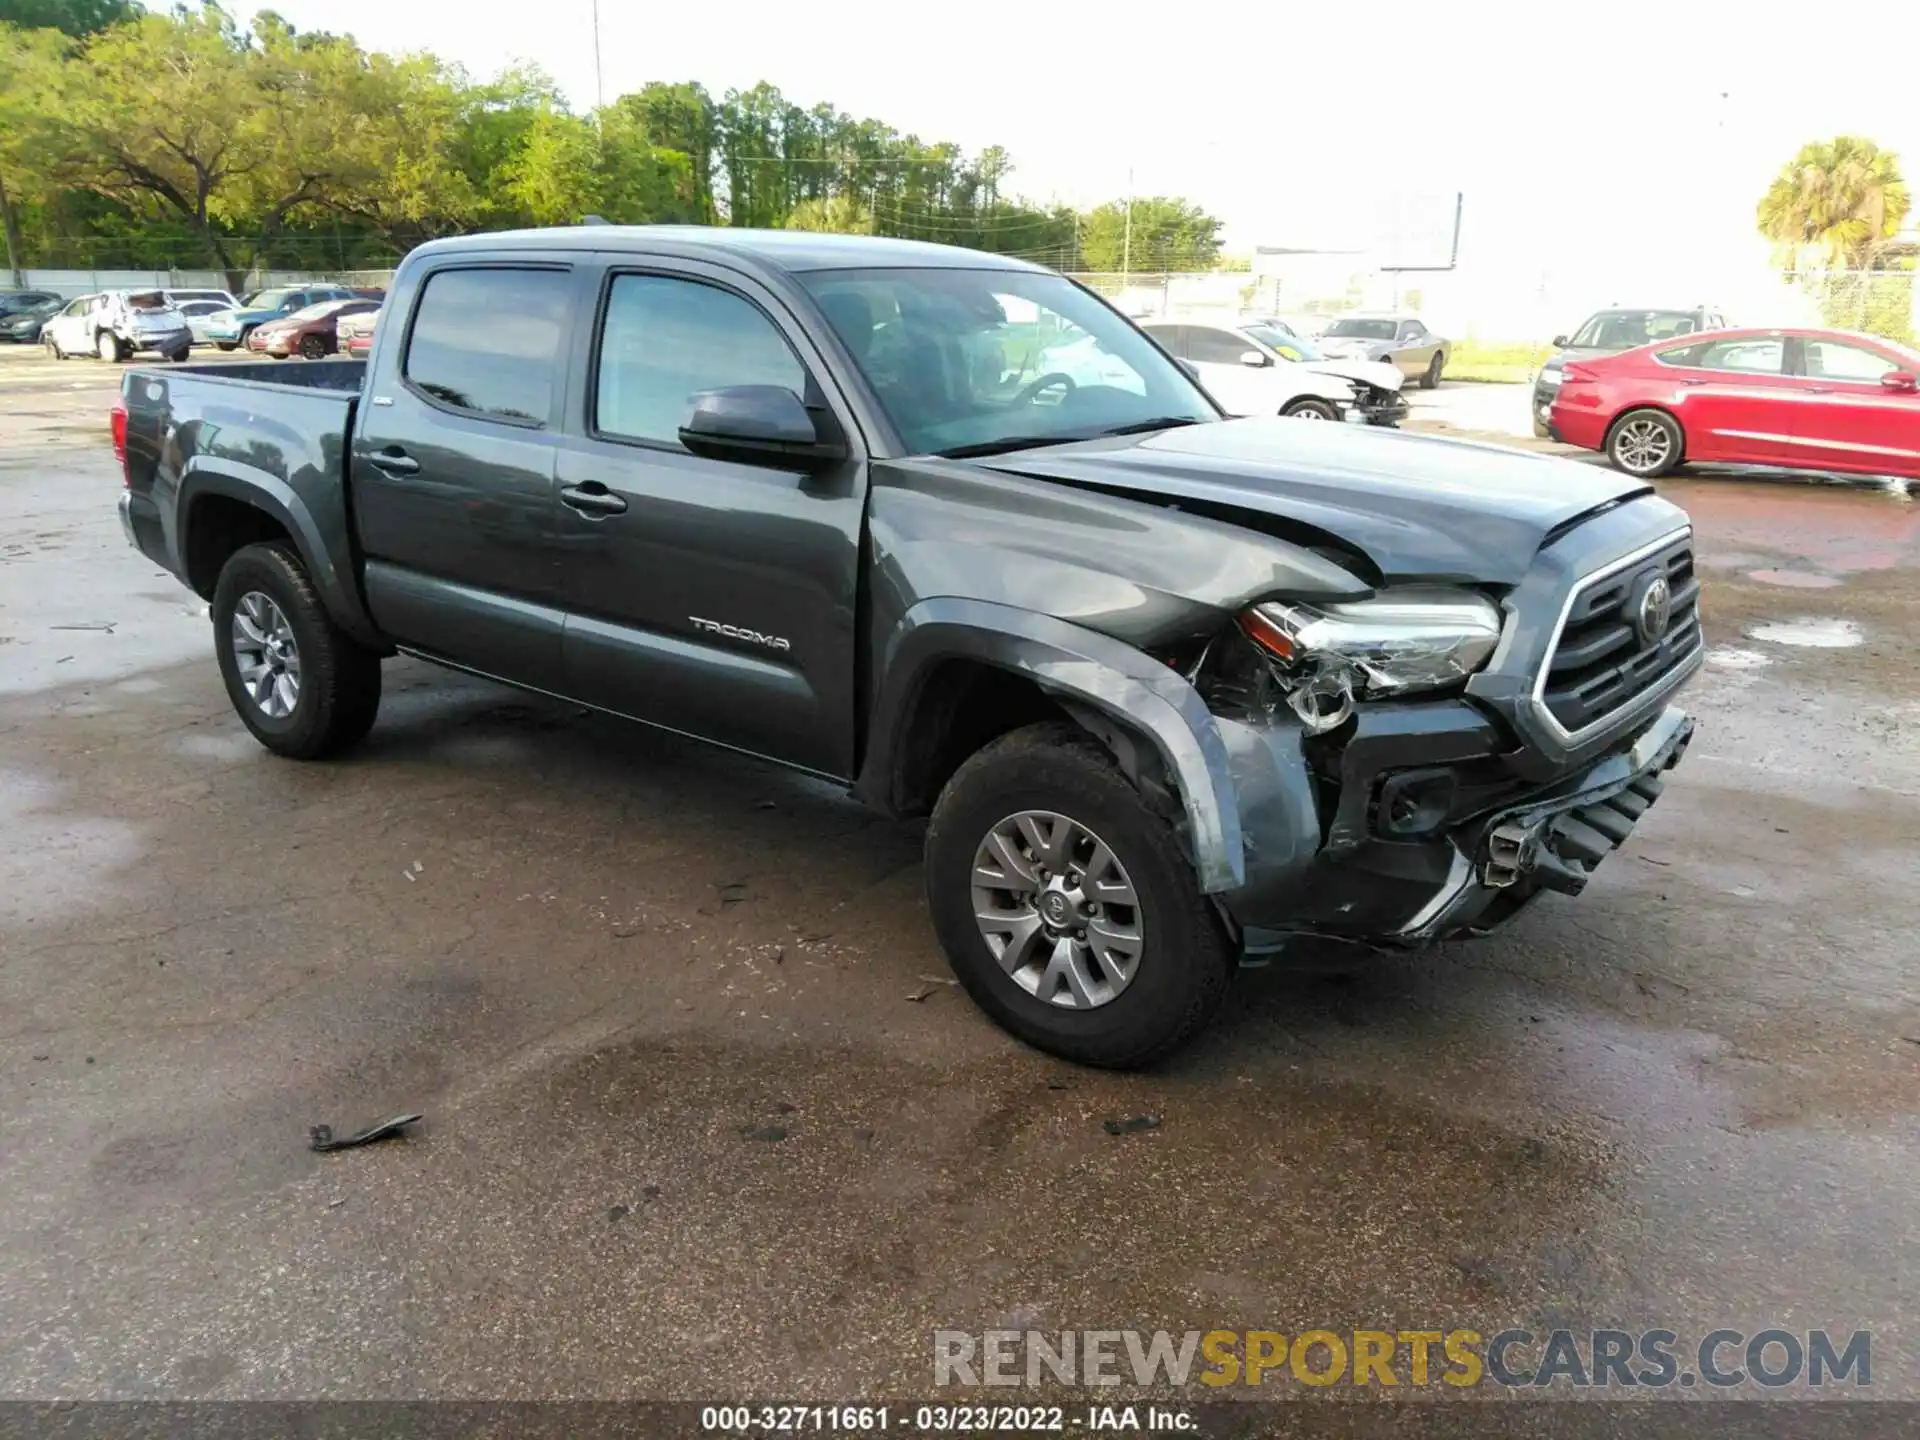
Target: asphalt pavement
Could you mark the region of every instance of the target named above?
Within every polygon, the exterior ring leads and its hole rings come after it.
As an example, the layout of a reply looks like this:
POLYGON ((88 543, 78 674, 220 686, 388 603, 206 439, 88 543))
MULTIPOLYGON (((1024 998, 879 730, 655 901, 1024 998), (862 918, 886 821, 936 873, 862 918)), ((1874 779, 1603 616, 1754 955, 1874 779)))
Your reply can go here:
POLYGON ((1686 697, 1701 731, 1662 801, 1578 901, 1549 896, 1501 935, 1413 956, 1313 952, 1240 975, 1219 1026, 1166 1070, 1124 1077, 1066 1067, 1002 1036, 948 981, 922 902, 918 830, 878 820, 815 781, 406 660, 389 665, 387 703, 367 745, 334 764, 294 765, 260 751, 227 708, 201 603, 122 542, 105 417, 114 370, 0 352, 0 1287, 0 1397, 924 1397, 934 1329, 1466 1328, 1871 1329, 1876 1394, 1920 1398, 1913 1261, 1920 1244, 1920 680, 1912 642, 1920 575, 1920 506, 1883 490, 1679 478, 1660 487, 1695 516, 1712 658, 1686 697), (426 1117, 405 1140, 323 1156, 307 1149, 309 1125, 347 1130, 415 1110, 426 1117))

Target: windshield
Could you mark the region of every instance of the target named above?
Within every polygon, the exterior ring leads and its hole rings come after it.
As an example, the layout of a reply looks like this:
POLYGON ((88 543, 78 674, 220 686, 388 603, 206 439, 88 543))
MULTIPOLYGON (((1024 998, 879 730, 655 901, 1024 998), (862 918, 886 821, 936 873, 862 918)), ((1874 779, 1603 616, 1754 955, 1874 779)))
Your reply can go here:
POLYGON ((1693 333, 1700 328, 1693 313, 1665 310, 1600 311, 1583 324, 1571 341, 1571 347, 1624 350, 1693 333))
POLYGON ((1390 319, 1342 319, 1334 323, 1325 333, 1330 338, 1342 337, 1375 340, 1392 340, 1396 333, 1396 322, 1390 319))
POLYGON ((1099 300, 1056 274, 1004 270, 893 269, 818 271, 800 276, 857 362, 906 445, 915 453, 1086 437, 1160 419, 1170 424, 1219 418, 1201 391, 1165 353, 1099 300))
POLYGON ((1323 360, 1324 356, 1312 343, 1299 336, 1287 334, 1269 325, 1255 324, 1244 327, 1245 333, 1271 348, 1283 358, 1295 362, 1311 362, 1323 360))
POLYGON ((243 303, 246 308, 276 309, 288 302, 297 292, 290 289, 274 289, 260 291, 248 296, 243 303))

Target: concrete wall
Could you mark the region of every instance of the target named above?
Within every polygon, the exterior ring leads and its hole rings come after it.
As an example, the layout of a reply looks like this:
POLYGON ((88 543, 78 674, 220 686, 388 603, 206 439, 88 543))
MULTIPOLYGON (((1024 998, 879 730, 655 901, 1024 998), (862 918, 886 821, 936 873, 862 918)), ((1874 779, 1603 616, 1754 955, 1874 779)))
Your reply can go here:
MULTIPOLYGON (((225 289, 226 281, 218 272, 193 270, 55 269, 31 269, 23 272, 24 284, 21 288, 52 291, 70 298, 106 289, 162 288, 167 289, 225 289)), ((294 284, 331 279, 329 275, 300 271, 275 271, 251 275, 244 289, 251 290, 274 284, 294 284)))

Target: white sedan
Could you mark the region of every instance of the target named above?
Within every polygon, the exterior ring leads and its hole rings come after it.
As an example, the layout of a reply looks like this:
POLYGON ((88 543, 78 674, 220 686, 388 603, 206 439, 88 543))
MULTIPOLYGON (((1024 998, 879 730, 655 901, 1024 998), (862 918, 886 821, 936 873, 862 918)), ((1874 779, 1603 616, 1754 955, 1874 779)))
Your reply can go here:
POLYGON ((1393 366, 1364 361, 1340 361, 1323 356, 1309 342, 1258 322, 1230 322, 1212 318, 1178 316, 1144 323, 1142 328, 1174 356, 1190 365, 1203 385, 1233 414, 1277 414, 1319 419, 1342 418, 1359 423, 1395 426, 1408 411, 1400 391, 1404 379, 1393 366))

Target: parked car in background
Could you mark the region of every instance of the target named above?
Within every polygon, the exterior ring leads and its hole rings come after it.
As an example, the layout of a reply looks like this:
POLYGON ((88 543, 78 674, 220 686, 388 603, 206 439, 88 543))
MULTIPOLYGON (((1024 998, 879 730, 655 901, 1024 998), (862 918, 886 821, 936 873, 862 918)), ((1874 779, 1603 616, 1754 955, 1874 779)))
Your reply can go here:
POLYGON ((0 339, 15 343, 32 344, 38 342, 45 322, 63 308, 66 302, 59 296, 49 296, 36 304, 8 309, 0 314, 0 339))
POLYGON ((1727 328, 1723 314, 1713 308, 1697 307, 1690 309, 1652 309, 1612 308, 1594 313, 1571 335, 1554 336, 1555 353, 1546 360, 1535 378, 1533 396, 1533 426, 1536 436, 1545 437, 1548 433, 1549 413, 1567 361, 1595 358, 1682 336, 1727 328))
POLYGON ((216 309, 230 309, 239 308, 241 303, 231 292, 221 289, 164 289, 162 293, 184 309, 190 303, 212 302, 216 309))
POLYGON ((188 358, 193 340, 186 317, 159 290, 113 290, 76 299, 46 321, 41 332, 42 343, 55 360, 91 352, 108 361, 120 362, 139 352, 155 352, 176 363, 188 358))
POLYGON ((1393 426, 1405 418, 1409 408, 1402 392, 1406 376, 1388 362, 1327 356, 1317 343, 1296 332, 1283 333, 1269 327, 1268 321, 1240 325, 1238 331, 1270 351, 1281 361, 1306 366, 1309 370, 1346 379, 1355 387, 1357 406, 1370 424, 1393 426))
POLYGON ((1432 389, 1439 383, 1450 351, 1447 340, 1429 331, 1419 317, 1408 315, 1349 315, 1335 321, 1321 338, 1320 349, 1329 356, 1385 361, 1395 366, 1404 376, 1417 379, 1422 388, 1432 389))
POLYGON ((285 359, 296 354, 308 359, 319 359, 337 352, 336 325, 343 315, 370 313, 379 309, 379 301, 355 298, 326 300, 307 307, 283 319, 262 324, 251 332, 247 344, 249 351, 260 352, 276 359, 285 359))
POLYGON ((23 289, 0 290, 0 328, 4 328, 6 322, 15 316, 43 307, 51 302, 57 307, 65 304, 65 297, 51 291, 23 289))
POLYGON ((210 329, 213 317, 232 307, 218 300, 206 299, 192 299, 176 302, 178 307, 187 319, 194 345, 213 344, 210 329))
POLYGON ((1652 478, 1687 460, 1920 478, 1920 351, 1871 336, 1818 330, 1738 330, 1683 337, 1613 355, 1568 362, 1550 414, 1550 434, 1565 443, 1604 452, 1617 468, 1637 477, 1652 478))
POLYGON ((254 329, 267 322, 282 319, 311 305, 325 301, 357 298, 350 289, 338 285, 320 284, 303 286, 271 288, 253 293, 239 307, 222 311, 210 317, 207 327, 208 336, 217 348, 230 351, 244 344, 254 329))
POLYGON ((1274 415, 1316 420, 1365 420, 1354 383, 1279 359, 1270 348, 1233 324, 1192 320, 1152 320, 1140 326, 1174 358, 1186 362, 1203 387, 1231 416, 1274 415))
POLYGON ((379 305, 371 309, 341 314, 336 327, 336 340, 339 351, 352 358, 363 359, 370 353, 376 327, 381 311, 379 305))

